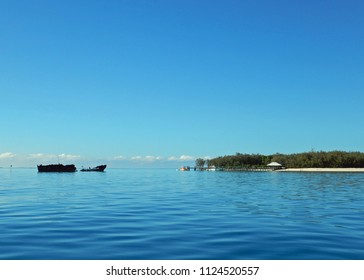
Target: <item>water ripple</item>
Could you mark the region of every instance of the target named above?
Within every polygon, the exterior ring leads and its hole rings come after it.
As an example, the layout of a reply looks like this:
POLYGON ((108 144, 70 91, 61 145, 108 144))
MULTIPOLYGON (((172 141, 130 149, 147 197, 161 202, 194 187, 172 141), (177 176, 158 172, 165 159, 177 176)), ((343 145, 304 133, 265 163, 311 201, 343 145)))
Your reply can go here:
POLYGON ((0 259, 7 259, 362 259, 364 255, 364 209, 364 174, 335 174, 273 173, 176 172, 172 170, 110 170, 100 174, 39 174, 32 170, 0 170, 0 259))

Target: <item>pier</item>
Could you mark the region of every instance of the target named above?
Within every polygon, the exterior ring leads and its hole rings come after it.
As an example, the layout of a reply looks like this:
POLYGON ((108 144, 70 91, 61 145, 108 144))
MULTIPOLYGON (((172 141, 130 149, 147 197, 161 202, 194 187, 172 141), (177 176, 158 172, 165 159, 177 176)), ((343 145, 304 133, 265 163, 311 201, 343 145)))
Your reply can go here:
POLYGON ((238 169, 223 169, 223 171, 230 172, 268 172, 275 171, 270 168, 240 168, 238 169))
POLYGON ((235 172, 266 172, 275 171, 271 168, 233 168, 216 168, 212 169, 207 167, 194 167, 193 170, 198 171, 216 171, 235 172))

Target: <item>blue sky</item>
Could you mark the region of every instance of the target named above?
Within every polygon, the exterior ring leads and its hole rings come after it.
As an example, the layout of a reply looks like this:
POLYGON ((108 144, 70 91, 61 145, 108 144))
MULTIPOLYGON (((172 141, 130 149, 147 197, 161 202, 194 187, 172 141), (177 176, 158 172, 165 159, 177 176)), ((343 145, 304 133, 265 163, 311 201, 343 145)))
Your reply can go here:
POLYGON ((311 150, 331 150, 364 151, 363 107, 364 99, 364 2, 347 0, 343 1, 267 1, 263 0, 217 1, 162 1, 113 0, 107 1, 35 1, 1 0, 0 8, 0 165, 32 166, 37 163, 53 162, 58 160, 80 164, 97 164, 106 162, 115 167, 138 166, 177 166, 193 162, 196 157, 212 157, 240 152, 268 154, 301 152, 311 150))

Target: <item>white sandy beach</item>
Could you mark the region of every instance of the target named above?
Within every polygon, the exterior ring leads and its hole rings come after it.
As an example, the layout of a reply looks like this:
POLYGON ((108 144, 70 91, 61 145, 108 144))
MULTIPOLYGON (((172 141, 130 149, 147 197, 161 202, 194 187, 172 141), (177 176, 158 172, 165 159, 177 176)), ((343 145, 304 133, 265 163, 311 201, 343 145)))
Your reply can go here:
POLYGON ((364 172, 364 168, 289 168, 285 169, 278 170, 276 171, 283 172, 364 172))

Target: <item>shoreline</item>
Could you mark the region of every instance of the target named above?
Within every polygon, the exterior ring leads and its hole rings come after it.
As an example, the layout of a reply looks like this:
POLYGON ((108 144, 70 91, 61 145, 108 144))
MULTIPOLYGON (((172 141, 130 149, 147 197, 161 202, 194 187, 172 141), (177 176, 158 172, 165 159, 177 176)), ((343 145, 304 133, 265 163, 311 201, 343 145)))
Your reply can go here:
POLYGON ((344 172, 357 173, 364 172, 364 168, 286 168, 288 169, 283 169, 277 170, 275 171, 282 172, 344 172))

